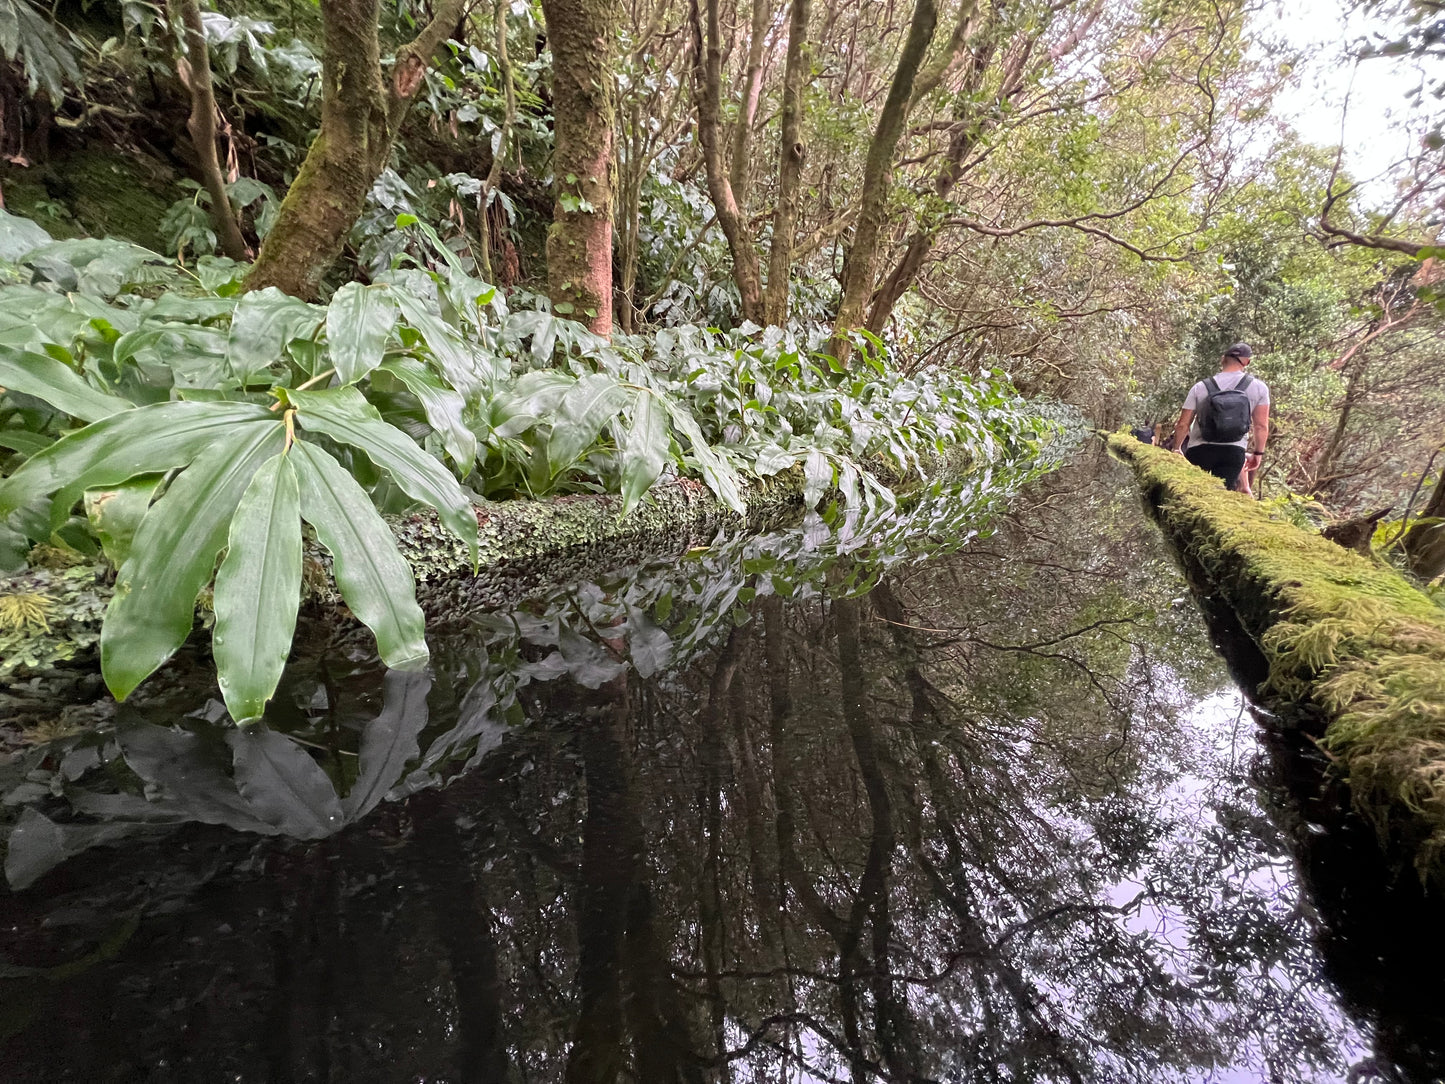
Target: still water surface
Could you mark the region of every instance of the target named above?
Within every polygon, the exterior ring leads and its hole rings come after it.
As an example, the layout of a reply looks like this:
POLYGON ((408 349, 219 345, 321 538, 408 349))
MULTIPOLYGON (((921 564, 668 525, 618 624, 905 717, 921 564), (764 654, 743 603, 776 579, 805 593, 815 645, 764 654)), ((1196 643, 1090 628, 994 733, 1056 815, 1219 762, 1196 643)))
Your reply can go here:
POLYGON ((840 541, 816 525, 718 545, 468 623, 436 638, 429 675, 383 674, 355 636, 319 630, 289 672, 268 738, 228 736, 196 687, 183 682, 120 714, 118 733, 36 761, 10 803, 28 810, 10 873, 34 884, 0 896, 0 1068, 13 1081, 775 1082, 780 1081, 1425 1081, 1441 1079, 1445 1048, 1440 920, 1404 886, 1386 896, 1368 844, 1332 816, 1304 743, 1262 728, 1212 645, 1210 632, 1121 470, 1091 455, 1011 496, 1005 478, 935 502, 901 528, 840 541))

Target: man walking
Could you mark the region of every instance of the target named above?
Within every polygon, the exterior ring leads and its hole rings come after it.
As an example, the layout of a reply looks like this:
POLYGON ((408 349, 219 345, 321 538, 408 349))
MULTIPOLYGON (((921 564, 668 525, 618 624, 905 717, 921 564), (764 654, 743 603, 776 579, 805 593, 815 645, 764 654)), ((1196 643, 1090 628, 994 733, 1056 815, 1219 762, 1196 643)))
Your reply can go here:
POLYGON ((1268 386, 1245 371, 1253 360, 1250 344, 1240 342, 1230 346, 1223 356, 1220 373, 1194 385, 1189 392, 1175 430, 1174 445, 1194 465, 1220 478, 1230 490, 1238 489, 1242 471, 1258 470, 1268 440, 1270 396, 1268 386), (1183 448, 1186 431, 1189 438, 1187 450, 1183 448), (1248 451, 1251 433, 1253 437, 1253 451, 1248 451))

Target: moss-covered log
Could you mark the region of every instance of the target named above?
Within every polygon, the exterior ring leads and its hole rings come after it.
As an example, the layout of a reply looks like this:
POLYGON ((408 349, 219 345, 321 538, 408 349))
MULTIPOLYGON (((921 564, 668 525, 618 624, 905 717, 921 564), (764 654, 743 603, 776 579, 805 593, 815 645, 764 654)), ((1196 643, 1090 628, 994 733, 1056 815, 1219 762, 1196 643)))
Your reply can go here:
POLYGON ((1133 466, 1156 518, 1183 558, 1236 613, 1271 665, 1266 694, 1309 705, 1321 716, 1320 742, 1348 783, 1356 810, 1372 823, 1389 853, 1413 861, 1421 876, 1439 885, 1445 870, 1445 611, 1390 568, 1271 516, 1257 501, 1224 490, 1219 481, 1177 456, 1124 436, 1113 436, 1109 446, 1133 466))

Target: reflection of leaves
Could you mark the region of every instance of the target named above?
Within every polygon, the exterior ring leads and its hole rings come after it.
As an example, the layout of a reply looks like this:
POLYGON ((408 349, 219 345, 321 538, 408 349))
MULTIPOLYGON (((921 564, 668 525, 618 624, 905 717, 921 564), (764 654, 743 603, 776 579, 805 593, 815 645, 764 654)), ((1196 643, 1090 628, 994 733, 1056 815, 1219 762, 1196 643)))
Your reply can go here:
POLYGON ((417 737, 426 724, 428 717, 426 698, 431 686, 429 675, 390 670, 385 677, 384 709, 367 726, 362 736, 359 775, 342 804, 347 820, 359 819, 376 806, 400 776, 406 765, 420 753, 417 737))
POLYGON ((232 731, 226 735, 234 753, 235 781, 241 795, 261 819, 288 835, 303 839, 319 839, 331 834, 344 824, 344 813, 333 786, 314 759, 294 741, 263 726, 242 731, 232 731))
POLYGON ((6 877, 12 889, 19 890, 27 887, 44 874, 66 859, 91 847, 117 841, 134 831, 131 824, 59 825, 33 808, 27 807, 10 833, 5 868, 6 877))
POLYGON ((652 622, 646 612, 634 606, 629 606, 627 622, 629 654, 633 665, 641 677, 649 678, 666 668, 672 656, 672 640, 665 631, 652 622))
POLYGON ((559 653, 566 666, 566 672, 574 681, 588 689, 596 689, 625 671, 626 664, 613 658, 603 646, 569 628, 563 628, 559 635, 559 653))

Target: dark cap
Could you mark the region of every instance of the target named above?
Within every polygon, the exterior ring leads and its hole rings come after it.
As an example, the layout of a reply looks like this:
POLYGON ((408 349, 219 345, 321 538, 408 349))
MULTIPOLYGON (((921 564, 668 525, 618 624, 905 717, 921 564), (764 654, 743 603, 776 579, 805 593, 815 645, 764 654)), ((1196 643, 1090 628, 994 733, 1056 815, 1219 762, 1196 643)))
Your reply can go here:
POLYGON ((1249 344, 1244 342, 1237 342, 1229 347, 1224 354, 1225 357, 1252 358, 1252 350, 1249 344))

